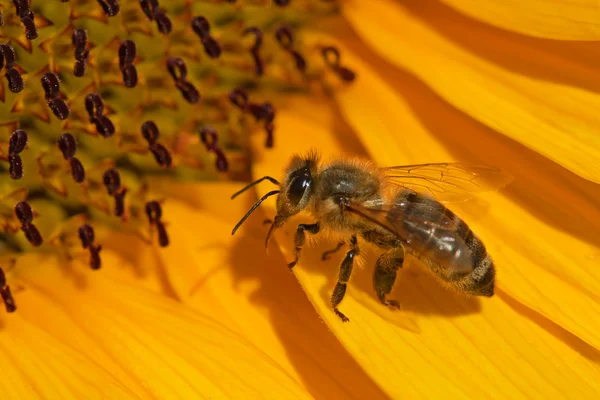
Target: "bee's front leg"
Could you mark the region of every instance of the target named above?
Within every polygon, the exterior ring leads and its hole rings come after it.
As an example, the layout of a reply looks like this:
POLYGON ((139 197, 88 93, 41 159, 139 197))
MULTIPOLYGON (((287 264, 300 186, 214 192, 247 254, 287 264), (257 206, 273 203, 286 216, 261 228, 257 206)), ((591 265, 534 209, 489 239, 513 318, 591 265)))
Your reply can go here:
POLYGON ((299 260, 301 249, 305 242, 306 238, 305 231, 307 231, 312 234, 317 234, 320 230, 320 226, 318 222, 314 224, 299 224, 295 234, 295 260, 288 264, 288 267, 291 269, 296 265, 299 260))
POLYGON ((357 237, 353 235, 350 241, 350 249, 347 253, 340 267, 339 276, 338 281, 334 289, 331 299, 332 306, 335 313, 341 318, 343 322, 347 322, 350 320, 343 313, 339 311, 337 307, 343 299, 345 295, 348 282, 352 273, 354 258, 359 255, 359 250, 357 242, 357 237))

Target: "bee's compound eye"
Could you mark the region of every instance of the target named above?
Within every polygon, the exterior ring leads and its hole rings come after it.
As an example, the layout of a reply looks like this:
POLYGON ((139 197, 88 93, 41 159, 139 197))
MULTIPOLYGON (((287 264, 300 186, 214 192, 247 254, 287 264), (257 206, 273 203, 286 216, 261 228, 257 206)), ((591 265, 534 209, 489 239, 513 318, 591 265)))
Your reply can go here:
POLYGON ((294 172, 291 177, 291 183, 289 187, 288 195, 288 199, 291 204, 295 206, 300 202, 303 197, 305 193, 309 188, 312 182, 312 178, 308 167, 305 167, 294 172))

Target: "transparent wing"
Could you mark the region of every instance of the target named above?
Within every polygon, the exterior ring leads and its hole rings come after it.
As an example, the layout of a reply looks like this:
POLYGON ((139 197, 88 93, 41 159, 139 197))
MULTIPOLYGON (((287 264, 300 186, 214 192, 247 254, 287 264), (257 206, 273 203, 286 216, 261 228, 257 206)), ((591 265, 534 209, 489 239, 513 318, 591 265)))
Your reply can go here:
POLYGON ((409 251, 415 254, 426 257, 442 267, 448 268, 460 273, 466 273, 472 270, 472 255, 461 234, 460 229, 467 226, 459 223, 450 215, 446 213, 443 205, 436 201, 420 195, 413 196, 410 192, 406 192, 392 201, 379 200, 361 203, 353 203, 345 207, 348 211, 369 222, 387 230, 403 242, 404 247, 409 251))
POLYGON ((440 201, 447 203, 465 201, 482 192, 496 190, 505 186, 512 181, 513 177, 497 168, 491 166, 463 163, 434 163, 432 164, 424 164, 388 167, 382 169, 389 183, 420 193, 424 193, 434 197, 440 201))

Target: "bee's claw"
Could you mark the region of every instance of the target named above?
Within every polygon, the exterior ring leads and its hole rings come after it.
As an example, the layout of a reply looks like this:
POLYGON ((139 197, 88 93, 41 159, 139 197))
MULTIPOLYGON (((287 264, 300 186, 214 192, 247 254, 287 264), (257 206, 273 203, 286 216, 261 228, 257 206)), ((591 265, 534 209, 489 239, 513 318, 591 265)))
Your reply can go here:
POLYGON ((296 266, 297 262, 297 260, 293 261, 288 264, 288 268, 291 270, 296 266))
POLYGON ((400 310, 400 305, 398 301, 392 300, 385 300, 387 301, 383 304, 389 307, 393 310, 400 310))
POLYGON ((342 322, 349 322, 349 318, 347 317, 341 312, 336 308, 334 308, 334 312, 341 318, 342 322))

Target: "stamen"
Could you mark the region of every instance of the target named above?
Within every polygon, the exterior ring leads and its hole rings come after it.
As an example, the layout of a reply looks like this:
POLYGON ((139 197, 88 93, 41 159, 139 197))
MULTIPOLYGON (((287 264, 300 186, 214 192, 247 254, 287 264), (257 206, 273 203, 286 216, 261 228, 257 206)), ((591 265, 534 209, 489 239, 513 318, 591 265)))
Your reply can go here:
POLYGON ((274 0, 275 4, 281 7, 289 5, 289 4, 291 0, 274 0))
POLYGON ((60 85, 58 77, 53 72, 49 72, 42 76, 41 80, 42 86, 44 90, 46 99, 49 107, 53 112, 60 120, 64 120, 70 115, 70 111, 68 107, 64 101, 59 98, 60 92, 60 85))
POLYGON ((163 10, 159 9, 158 0, 140 0, 141 9, 150 21, 155 20, 159 31, 164 34, 169 34, 172 30, 172 22, 163 10))
POLYGON ((122 190, 114 194, 115 206, 115 215, 117 216, 121 216, 123 215, 125 210, 124 201, 125 196, 127 192, 127 189, 123 188, 122 190))
POLYGON ((267 138, 265 142, 265 146, 270 149, 274 144, 273 131, 274 133, 274 126, 273 122, 276 114, 274 107, 271 103, 256 104, 249 101, 246 91, 240 88, 236 88, 230 92, 229 97, 231 102, 243 111, 248 112, 254 116, 257 121, 265 120, 265 129, 267 133, 267 138))
POLYGON ((159 243, 161 247, 165 247, 169 245, 169 240, 168 235, 164 226, 161 220, 162 214, 162 209, 159 203, 153 200, 146 203, 145 210, 149 220, 151 226, 153 225, 157 227, 159 243))
POLYGON ((8 44, 2 44, 0 47, 0 69, 5 66, 7 70, 13 68, 16 60, 16 56, 13 48, 8 44))
POLYGON ((90 255, 90 265, 91 269, 96 270, 101 267, 101 260, 99 254, 102 248, 102 247, 94 244, 94 231, 92 227, 87 224, 83 224, 78 230, 79 237, 81 241, 82 245, 84 249, 89 249, 90 255))
POLYGON ((224 152, 223 152, 218 143, 218 133, 214 128, 207 126, 208 127, 203 127, 200 131, 201 142, 205 145, 207 151, 215 154, 216 156, 215 166, 218 171, 222 172, 226 172, 228 169, 228 162, 224 152))
POLYGON ((125 86, 131 88, 137 86, 138 78, 137 71, 133 63, 136 57, 136 48, 135 43, 130 40, 125 40, 121 45, 119 49, 119 62, 120 68, 122 73, 125 86))
POLYGON ((103 182, 107 190, 109 195, 113 196, 115 203, 115 216, 122 216, 124 213, 124 198, 127 192, 127 189, 121 187, 120 175, 116 169, 112 168, 104 172, 103 178, 103 182))
POLYGON ((186 80, 187 72, 187 68, 184 61, 180 58, 176 57, 169 57, 167 60, 167 68, 170 74, 173 78, 177 87, 180 91, 183 97, 190 103, 195 104, 200 100, 200 94, 192 84, 186 80))
POLYGON ((192 27, 194 31, 199 37, 206 53, 210 58, 218 58, 221 53, 221 48, 217 41, 210 35, 210 25, 208 21, 204 16, 198 16, 193 18, 192 23, 192 27))
POLYGON ((87 110, 90 122, 95 124, 97 133, 106 138, 112 136, 115 132, 115 127, 111 120, 107 117, 103 115, 104 108, 104 104, 102 99, 98 93, 93 93, 86 96, 85 103, 86 110, 87 110))
POLYGON ((21 229, 24 233, 27 239, 34 247, 38 247, 43 243, 43 239, 36 226, 32 223, 33 219, 33 214, 32 210, 30 206, 26 201, 23 201, 18 203, 15 207, 15 214, 21 223, 21 229))
POLYGON ((147 141, 150 145, 154 143, 155 143, 159 136, 159 133, 158 128, 154 122, 149 120, 150 121, 146 121, 142 124, 141 131, 143 136, 147 141))
POLYGON ((345 67, 340 65, 340 55, 339 51, 336 47, 332 46, 322 48, 322 55, 325 62, 342 80, 349 82, 353 81, 357 75, 353 71, 345 67))
POLYGON ((11 136, 9 143, 9 154, 19 154, 24 150, 26 146, 28 141, 28 137, 27 133, 23 130, 15 130, 11 136))
POLYGON ((25 27, 25 32, 27 39, 32 40, 38 37, 38 33, 34 21, 34 14, 30 10, 30 4, 28 0, 13 0, 13 4, 15 5, 16 9, 16 13, 21 20, 25 27))
POLYGON ((17 154, 9 154, 8 158, 9 162, 9 174, 11 178, 17 180, 17 179, 21 179, 23 176, 23 166, 21 157, 17 154))
POLYGON ((5 74, 8 81, 9 90, 14 93, 18 93, 22 91, 24 87, 23 79, 20 73, 14 68, 9 68, 5 74))
POLYGON ((65 133, 61 135, 58 141, 58 146, 62 153, 64 158, 68 161, 71 168, 72 176, 76 183, 82 183, 85 179, 85 171, 83 166, 79 159, 75 158, 74 155, 76 151, 76 143, 75 139, 70 133, 65 133))
POLYGON ((262 45, 263 39, 262 32, 259 28, 255 27, 249 27, 243 31, 243 37, 249 34, 253 34, 255 37, 255 41, 253 45, 250 50, 252 56, 255 64, 255 71, 258 76, 262 76, 264 72, 264 69, 262 61, 260 57, 259 51, 262 45))
POLYGON ((4 302, 6 310, 9 313, 16 311, 16 305, 9 286, 3 286, 0 290, 0 295, 2 298, 4 302))
POLYGON ((172 164, 172 158, 169 152, 163 145, 156 142, 159 136, 158 128, 153 121, 147 121, 142 124, 141 130, 143 137, 146 139, 149 145, 149 149, 154 156, 157 162, 160 166, 170 168, 172 164))
POLYGON ((120 8, 118 1, 119 0, 97 0, 100 5, 105 13, 110 17, 116 16, 119 12, 120 8))
POLYGON ((294 59, 297 69, 302 72, 305 72, 306 68, 306 62, 303 56, 299 53, 293 49, 293 36, 292 32, 290 28, 286 26, 282 26, 275 32, 276 39, 280 44, 282 48, 290 54, 294 59))

